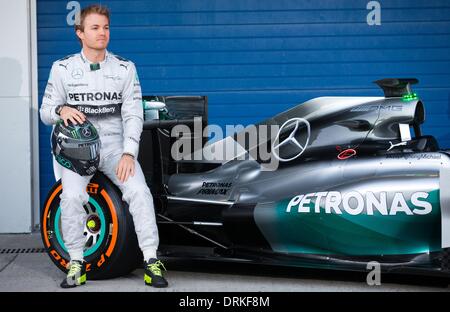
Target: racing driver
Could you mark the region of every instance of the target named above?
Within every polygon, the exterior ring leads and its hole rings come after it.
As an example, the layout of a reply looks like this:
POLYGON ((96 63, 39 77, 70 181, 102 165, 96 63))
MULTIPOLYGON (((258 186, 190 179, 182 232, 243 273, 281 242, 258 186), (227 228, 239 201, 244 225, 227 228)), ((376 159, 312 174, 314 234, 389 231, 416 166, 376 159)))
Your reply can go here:
MULTIPOLYGON (((53 63, 40 110, 41 119, 47 125, 53 125, 61 119, 67 127, 68 122, 81 124, 88 118, 97 129, 101 142, 99 170, 108 176, 120 189, 132 215, 139 244, 144 256, 144 284, 156 287, 166 287, 168 284, 162 273, 164 266, 157 258, 157 250, 159 242, 158 230, 156 225, 153 199, 137 159, 139 143, 143 125, 142 94, 135 66, 132 62, 106 51, 110 36, 109 23, 109 9, 96 3, 81 10, 79 24, 75 26, 75 32, 82 46, 81 52, 63 58, 53 63)), ((63 190, 61 196, 61 219, 64 241, 70 256, 69 270, 60 287, 67 288, 75 287, 85 283, 86 265, 83 258, 85 213, 83 207, 89 199, 86 188, 92 176, 82 176, 61 166, 61 175, 63 190)))

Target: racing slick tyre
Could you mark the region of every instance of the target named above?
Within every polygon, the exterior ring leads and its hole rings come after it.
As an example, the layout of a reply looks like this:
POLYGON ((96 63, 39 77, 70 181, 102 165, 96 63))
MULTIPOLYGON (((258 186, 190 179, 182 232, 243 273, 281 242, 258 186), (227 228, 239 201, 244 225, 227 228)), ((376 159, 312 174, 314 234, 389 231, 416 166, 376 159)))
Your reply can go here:
MULTIPOLYGON (((89 201, 84 207, 86 214, 84 233, 86 240, 84 251, 84 258, 87 263, 87 279, 103 279, 116 277, 129 273, 142 263, 142 254, 139 249, 132 218, 128 210, 128 205, 122 201, 120 191, 103 173, 97 173, 91 180, 87 187, 87 191, 89 195, 89 201)), ((62 190, 62 184, 59 180, 51 189, 45 202, 41 217, 41 236, 47 252, 51 259, 60 270, 67 273, 67 265, 70 259, 63 238, 61 228, 61 216, 60 197, 62 190)))
POLYGON ((441 269, 442 271, 450 273, 450 248, 444 248, 441 253, 440 259, 441 269))

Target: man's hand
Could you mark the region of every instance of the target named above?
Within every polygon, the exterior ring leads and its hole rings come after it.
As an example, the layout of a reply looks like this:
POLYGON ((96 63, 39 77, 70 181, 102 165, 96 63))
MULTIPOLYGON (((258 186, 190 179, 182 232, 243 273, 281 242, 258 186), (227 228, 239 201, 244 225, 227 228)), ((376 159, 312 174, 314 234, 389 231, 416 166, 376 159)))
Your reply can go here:
POLYGON ((68 120, 70 120, 74 125, 78 123, 83 124, 86 119, 85 115, 76 109, 66 106, 65 106, 61 109, 60 113, 60 117, 64 122, 65 126, 68 126, 68 120))
POLYGON ((130 176, 134 176, 135 170, 135 161, 134 157, 130 155, 124 154, 121 158, 116 169, 116 175, 121 183, 125 183, 130 176))

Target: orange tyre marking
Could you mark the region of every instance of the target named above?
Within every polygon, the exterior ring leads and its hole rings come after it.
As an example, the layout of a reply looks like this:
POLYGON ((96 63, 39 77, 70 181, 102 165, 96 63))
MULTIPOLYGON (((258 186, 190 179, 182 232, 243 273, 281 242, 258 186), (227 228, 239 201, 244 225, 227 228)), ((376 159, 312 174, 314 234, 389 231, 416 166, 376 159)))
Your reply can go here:
POLYGON ((99 184, 93 183, 89 183, 87 186, 87 192, 90 194, 97 194, 99 186, 99 184))
MULTIPOLYGON (((118 229, 118 221, 115 207, 110 197, 106 191, 102 189, 100 193, 104 198, 108 205, 111 213, 113 223, 113 227, 112 240, 110 245, 106 253, 107 256, 110 257, 114 249, 115 245, 117 241, 118 229)), ((62 188, 62 185, 59 185, 54 191, 51 195, 45 207, 42 220, 44 237, 45 243, 47 247, 50 247, 50 244, 47 233, 47 223, 46 221, 48 212, 51 204, 55 196, 59 193, 62 188)))
POLYGON ((58 261, 62 258, 56 250, 53 250, 49 253, 58 261))
POLYGON ((44 238, 47 248, 50 247, 50 243, 48 238, 47 229, 47 222, 46 222, 48 211, 52 202, 54 198, 57 194, 62 189, 62 185, 59 185, 54 191, 51 195, 45 207, 42 223, 43 227, 44 238))
POLYGON ((104 254, 102 254, 100 259, 97 263, 97 267, 101 267, 105 262, 106 261, 105 258, 104 254))
POLYGON ((111 213, 113 225, 112 241, 106 253, 107 256, 110 257, 114 249, 115 245, 117 241, 118 229, 118 221, 115 207, 110 197, 106 191, 102 189, 100 193, 104 198, 108 205, 111 213))

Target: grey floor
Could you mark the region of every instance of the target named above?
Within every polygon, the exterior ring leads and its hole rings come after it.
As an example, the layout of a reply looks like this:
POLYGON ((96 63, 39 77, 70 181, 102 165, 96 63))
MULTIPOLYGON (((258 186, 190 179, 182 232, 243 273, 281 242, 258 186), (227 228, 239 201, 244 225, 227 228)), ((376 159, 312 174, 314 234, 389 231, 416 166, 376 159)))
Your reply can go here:
MULTIPOLYGON (((339 272, 318 270, 293 269, 243 264, 217 263, 197 263, 169 260, 165 262, 168 271, 166 275, 171 286, 165 289, 154 289, 143 284, 143 271, 139 269, 124 277, 109 280, 97 281, 90 281, 84 286, 69 290, 61 290, 58 285, 64 274, 55 267, 46 253, 25 253, 9 254, 0 254, 0 291, 87 291, 154 292, 158 291, 179 292, 189 291, 194 292, 201 291, 205 292, 268 291, 274 292, 311 291, 363 292, 434 291, 450 291, 449 287, 432 278, 414 277, 381 276, 381 286, 368 286, 364 275, 360 273, 339 272)), ((8 248, 43 248, 39 234, 22 234, 20 235, 0 235, 0 250, 8 248)))

